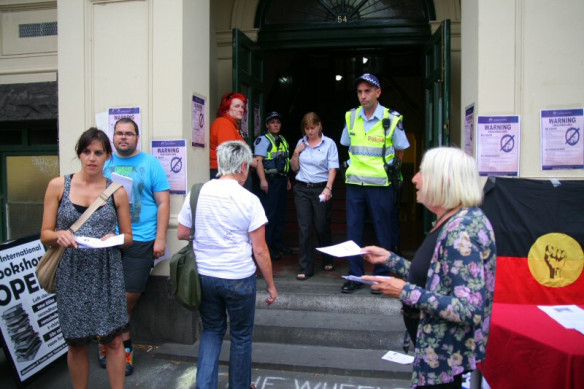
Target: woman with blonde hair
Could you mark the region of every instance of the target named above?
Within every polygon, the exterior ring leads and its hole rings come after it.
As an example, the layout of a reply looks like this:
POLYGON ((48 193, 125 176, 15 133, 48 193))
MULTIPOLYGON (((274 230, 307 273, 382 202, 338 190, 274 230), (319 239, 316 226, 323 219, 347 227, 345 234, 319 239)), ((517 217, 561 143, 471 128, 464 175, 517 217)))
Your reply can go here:
MULTIPOLYGON (((332 209, 332 195, 333 185, 339 165, 337 146, 332 139, 323 135, 322 130, 322 122, 319 116, 313 112, 306 113, 301 122, 301 129, 304 135, 298 142, 290 161, 291 169, 296 172, 296 183, 293 189, 299 227, 299 264, 301 269, 296 279, 303 282, 314 274, 315 256, 315 244, 312 231, 313 225, 316 230, 320 246, 328 246, 332 243, 330 224, 332 209)), ((323 258, 323 270, 331 272, 334 268, 332 258, 325 254, 323 258)))
POLYGON ((383 264, 397 277, 388 279, 374 276, 362 276, 363 280, 377 282, 370 287, 402 302, 402 310, 407 333, 416 348, 411 387, 424 388, 461 388, 463 373, 476 369, 477 363, 484 359, 489 331, 495 281, 496 251, 494 232, 489 221, 479 206, 483 197, 482 187, 475 160, 460 149, 448 147, 440 147, 426 151, 419 170, 412 180, 417 190, 417 200, 436 216, 436 220, 411 262, 380 247, 372 246, 363 248, 363 257, 372 263, 383 264))

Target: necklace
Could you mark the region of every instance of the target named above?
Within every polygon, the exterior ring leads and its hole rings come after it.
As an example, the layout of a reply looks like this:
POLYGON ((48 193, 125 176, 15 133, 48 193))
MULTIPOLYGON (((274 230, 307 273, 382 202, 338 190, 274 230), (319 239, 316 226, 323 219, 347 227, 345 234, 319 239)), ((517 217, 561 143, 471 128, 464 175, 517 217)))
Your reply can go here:
POLYGON ((431 231, 435 230, 438 227, 443 223, 441 222, 446 220, 446 216, 451 216, 454 212, 452 211, 456 211, 461 208, 461 206, 457 206, 457 207, 446 210, 440 217, 438 217, 436 221, 432 222, 432 227, 431 231))

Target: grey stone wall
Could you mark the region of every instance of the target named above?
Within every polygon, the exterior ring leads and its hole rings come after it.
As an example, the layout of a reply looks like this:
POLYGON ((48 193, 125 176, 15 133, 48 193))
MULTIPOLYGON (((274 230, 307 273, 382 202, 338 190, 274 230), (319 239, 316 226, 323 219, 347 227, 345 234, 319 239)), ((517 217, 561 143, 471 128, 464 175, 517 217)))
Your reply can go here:
POLYGON ((6 84, 0 86, 0 121, 44 120, 47 119, 56 119, 58 116, 58 91, 57 82, 44 82, 40 83, 6 84))
POLYGON ((192 312, 179 305, 171 293, 167 276, 150 276, 145 293, 140 299, 133 312, 131 323, 132 338, 141 342, 146 342, 154 344, 169 343, 193 344, 200 338, 201 328, 199 312, 192 312))

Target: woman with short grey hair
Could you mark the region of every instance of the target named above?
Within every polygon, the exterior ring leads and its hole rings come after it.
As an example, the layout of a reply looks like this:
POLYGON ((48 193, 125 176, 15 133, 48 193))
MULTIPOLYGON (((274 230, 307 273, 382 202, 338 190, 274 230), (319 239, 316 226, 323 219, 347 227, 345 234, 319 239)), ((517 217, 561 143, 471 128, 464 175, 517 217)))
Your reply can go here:
MULTIPOLYGON (((202 298, 199 310, 203 325, 197 366, 196 389, 218 388, 218 364, 222 341, 226 332, 228 315, 231 341, 229 364, 229 388, 250 388, 251 378, 252 337, 255 312, 256 288, 256 263, 266 283, 268 296, 265 301, 269 305, 275 301, 278 295, 273 279, 270 255, 265 239, 265 226, 267 219, 259 198, 243 187, 247 178, 252 158, 251 148, 242 141, 227 141, 217 148, 219 178, 205 183, 201 189, 196 209, 194 249, 201 282, 202 298)), ((179 239, 188 240, 192 222, 189 193, 178 216, 177 234, 179 239)))
POLYGON ((371 289, 380 290, 383 294, 401 300, 404 323, 414 346, 415 358, 413 368, 412 387, 423 388, 458 389, 462 387, 462 374, 477 369, 477 363, 485 358, 493 300, 495 281, 496 255, 495 237, 491 224, 479 206, 483 197, 482 187, 475 159, 459 148, 439 147, 426 151, 418 172, 412 179, 417 191, 417 200, 436 216, 436 220, 411 262, 380 247, 370 246, 363 248, 363 256, 370 262, 385 265, 397 277, 385 278, 373 276, 362 276, 363 280, 375 282, 371 289))
POLYGON ((245 163, 246 172, 246 176, 249 172, 249 168, 252 162, 253 156, 250 148, 246 143, 239 141, 228 141, 217 147, 218 170, 218 174, 220 177, 226 175, 236 175, 240 173, 241 168, 245 163))

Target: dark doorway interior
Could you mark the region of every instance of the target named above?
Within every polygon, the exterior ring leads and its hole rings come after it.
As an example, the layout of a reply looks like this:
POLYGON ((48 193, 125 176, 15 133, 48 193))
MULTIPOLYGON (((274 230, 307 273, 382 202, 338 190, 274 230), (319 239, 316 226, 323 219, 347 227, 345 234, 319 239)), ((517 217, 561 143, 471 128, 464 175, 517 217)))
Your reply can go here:
MULTIPOLYGON (((424 52, 422 46, 410 46, 375 49, 353 49, 341 48, 271 51, 264 52, 264 81, 265 111, 277 110, 284 116, 283 133, 293 147, 301 136, 300 127, 301 118, 306 112, 315 111, 323 120, 324 133, 337 142, 341 163, 348 158, 346 147, 340 145, 339 141, 344 124, 344 112, 358 105, 353 80, 359 75, 366 72, 374 73, 380 78, 382 85, 381 103, 385 106, 404 114, 404 124, 411 146, 406 153, 403 170, 404 184, 402 199, 400 206, 401 232, 401 250, 412 250, 418 246, 423 237, 421 206, 415 203, 415 192, 411 180, 418 166, 424 142, 425 106, 424 99, 424 52)), ((344 180, 339 173, 335 185, 335 195, 333 228, 335 241, 339 242, 345 239, 346 228, 344 214, 344 180)), ((292 246, 296 244, 295 226, 296 222, 293 201, 289 201, 287 236, 292 246)))

